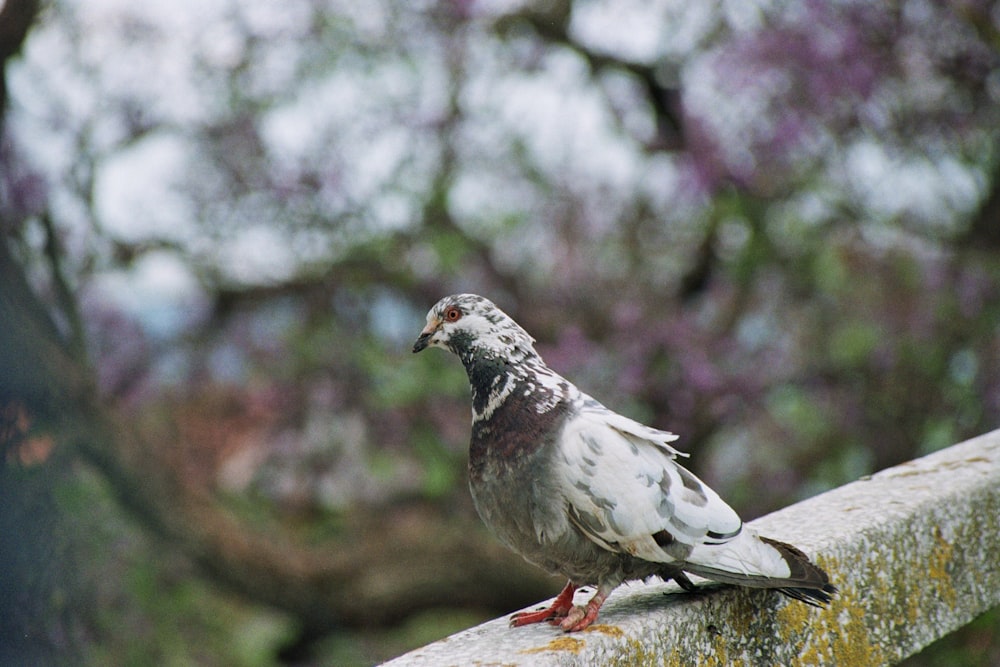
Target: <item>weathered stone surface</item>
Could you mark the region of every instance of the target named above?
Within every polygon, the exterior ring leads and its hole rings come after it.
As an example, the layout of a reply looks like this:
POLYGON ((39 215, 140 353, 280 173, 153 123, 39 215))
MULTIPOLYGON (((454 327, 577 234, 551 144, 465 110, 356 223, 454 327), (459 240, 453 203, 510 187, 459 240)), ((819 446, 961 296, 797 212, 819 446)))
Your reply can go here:
POLYGON ((597 624, 580 633, 566 634, 548 625, 509 628, 505 617, 457 634, 386 663, 394 667, 465 665, 818 665, 892 665, 1000 603, 1000 430, 853 482, 751 522, 765 535, 796 544, 826 568, 841 592, 827 609, 814 609, 773 592, 711 586, 703 594, 685 595, 674 583, 628 584, 614 592, 602 609, 597 624))

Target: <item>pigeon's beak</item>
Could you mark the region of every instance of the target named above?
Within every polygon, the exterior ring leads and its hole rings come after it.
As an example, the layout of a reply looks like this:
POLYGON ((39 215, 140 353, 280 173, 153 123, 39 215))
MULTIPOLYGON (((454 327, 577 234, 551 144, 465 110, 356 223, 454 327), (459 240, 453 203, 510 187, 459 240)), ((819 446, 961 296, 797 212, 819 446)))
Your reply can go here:
POLYGON ((423 350, 429 346, 430 340, 433 335, 437 330, 440 324, 440 321, 433 321, 424 328, 413 346, 412 351, 413 353, 417 353, 423 350))

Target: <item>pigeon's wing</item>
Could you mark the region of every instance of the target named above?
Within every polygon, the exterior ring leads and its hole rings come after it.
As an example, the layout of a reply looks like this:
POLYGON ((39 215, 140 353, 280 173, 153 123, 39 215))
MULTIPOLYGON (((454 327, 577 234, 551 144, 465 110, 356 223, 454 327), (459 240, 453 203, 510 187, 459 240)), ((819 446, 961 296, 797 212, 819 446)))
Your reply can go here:
POLYGON ((709 544, 722 544, 739 534, 743 525, 739 517, 715 492, 675 461, 678 452, 666 443, 676 436, 649 428, 604 408, 582 410, 567 422, 557 444, 559 451, 553 466, 570 520, 581 532, 605 549, 628 553, 648 561, 668 563, 685 560, 694 548, 709 544))
POLYGON ((669 444, 679 438, 673 433, 652 428, 610 410, 589 396, 583 395, 583 403, 579 417, 585 422, 596 422, 607 426, 617 432, 628 441, 636 446, 643 442, 647 446, 652 445, 660 449, 671 458, 679 456, 688 457, 687 453, 679 451, 669 444))

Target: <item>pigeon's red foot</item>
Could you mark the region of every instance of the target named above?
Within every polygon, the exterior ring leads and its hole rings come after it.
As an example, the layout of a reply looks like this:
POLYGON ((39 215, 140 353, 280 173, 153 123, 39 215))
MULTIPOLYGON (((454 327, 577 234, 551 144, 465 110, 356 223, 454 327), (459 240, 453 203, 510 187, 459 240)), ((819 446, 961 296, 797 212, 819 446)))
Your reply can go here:
POLYGON ((529 612, 518 612, 512 615, 510 621, 510 627, 517 627, 547 621, 551 621, 555 624, 568 615, 573 606, 573 597, 577 587, 572 582, 568 582, 564 588, 549 607, 540 610, 529 612))
POLYGON ((582 630, 591 625, 596 619, 602 605, 610 591, 605 591, 600 586, 592 599, 588 602, 586 606, 576 606, 572 607, 564 619, 559 624, 562 629, 567 632, 574 632, 582 630))

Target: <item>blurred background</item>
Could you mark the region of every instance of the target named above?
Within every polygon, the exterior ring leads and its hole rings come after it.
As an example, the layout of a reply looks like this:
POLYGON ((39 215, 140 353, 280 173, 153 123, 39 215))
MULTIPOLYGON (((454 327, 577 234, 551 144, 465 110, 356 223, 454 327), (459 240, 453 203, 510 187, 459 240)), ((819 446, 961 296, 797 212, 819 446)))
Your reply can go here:
MULTIPOLYGON (((548 363, 614 409, 680 435, 692 467, 747 519, 1000 426, 1000 6, 984 0, 814 1, 382 0, 180 0, 163 4, 115 0, 0 1, 0 56, 4 63, 0 193, 0 664, 366 665, 550 596, 562 585, 507 553, 479 524, 465 484, 470 409, 464 370, 450 354, 409 354, 427 309, 444 294, 470 290, 490 297, 535 336, 548 363)), ((994 610, 906 664, 1000 665, 1000 615, 994 610)))

